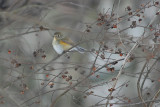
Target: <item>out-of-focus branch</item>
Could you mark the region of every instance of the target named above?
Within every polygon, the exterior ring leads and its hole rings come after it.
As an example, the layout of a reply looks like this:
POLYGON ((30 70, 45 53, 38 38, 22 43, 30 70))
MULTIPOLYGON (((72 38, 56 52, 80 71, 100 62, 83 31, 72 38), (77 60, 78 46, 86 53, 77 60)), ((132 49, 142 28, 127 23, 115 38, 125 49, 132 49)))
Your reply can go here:
POLYGON ((15 106, 18 107, 20 107, 20 103, 19 105, 18 102, 13 98, 9 95, 10 94, 6 92, 8 91, 1 89, 0 90, 0 94, 4 97, 15 106))
POLYGON ((145 68, 148 62, 146 60, 145 64, 144 64, 138 79, 137 83, 137 87, 138 95, 141 100, 143 103, 145 107, 147 107, 147 105, 146 105, 142 96, 142 90, 140 88, 140 81, 145 68))
POLYGON ((33 31, 27 32, 15 35, 16 36, 12 36, 4 37, 0 38, 0 41, 4 40, 11 39, 18 37, 23 36, 26 34, 35 33, 36 32, 40 32, 42 30, 35 30, 33 31))

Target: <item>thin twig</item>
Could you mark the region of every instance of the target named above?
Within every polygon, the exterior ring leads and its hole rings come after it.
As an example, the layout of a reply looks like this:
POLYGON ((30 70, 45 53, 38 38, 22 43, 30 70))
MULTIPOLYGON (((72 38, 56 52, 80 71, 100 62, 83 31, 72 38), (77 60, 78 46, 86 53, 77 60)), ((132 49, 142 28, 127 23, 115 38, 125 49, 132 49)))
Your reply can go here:
MULTIPOLYGON (((118 81, 118 79, 120 76, 125 66, 125 64, 126 64, 134 49, 138 47, 139 43, 139 41, 142 39, 137 40, 137 41, 130 51, 128 53, 124 60, 124 61, 120 70, 119 71, 118 76, 117 74, 116 79, 113 85, 112 89, 115 89, 116 85, 118 81)), ((106 107, 107 107, 109 103, 109 98, 106 103, 106 107)), ((112 90, 109 95, 111 97, 113 92, 112 90)))
POLYGON ((140 88, 140 81, 143 73, 148 62, 147 60, 145 63, 146 64, 144 64, 138 79, 137 83, 137 87, 138 95, 141 100, 143 103, 145 107, 147 107, 147 105, 146 105, 142 96, 142 90, 140 88))
MULTIPOLYGON (((153 100, 153 101, 157 99, 160 93, 160 87, 159 89, 154 96, 152 100, 153 100)), ((148 107, 153 107, 153 104, 156 102, 150 102, 150 106, 148 107)))
POLYGON ((151 65, 151 66, 147 73, 148 74, 146 74, 141 86, 141 90, 143 90, 143 87, 146 80, 149 74, 152 70, 155 64, 158 62, 159 58, 151 65))
POLYGON ((27 100, 20 104, 21 105, 23 105, 29 101, 40 96, 41 95, 47 94, 48 93, 57 91, 62 90, 64 90, 69 87, 62 87, 64 88, 60 88, 48 91, 43 93, 39 95, 38 93, 38 95, 31 98, 27 100))
POLYGON ((95 65, 96 62, 100 52, 100 50, 102 46, 102 44, 101 44, 98 50, 98 52, 94 61, 90 70, 90 74, 92 70, 95 65))
MULTIPOLYGON (((123 107, 123 106, 128 107, 132 106, 137 107, 136 105, 139 105, 143 103, 144 102, 131 103, 127 103, 129 102, 125 103, 111 103, 109 104, 119 105, 123 107)), ((153 102, 160 101, 160 99, 156 100, 146 100, 145 103, 153 102)), ((97 106, 102 106, 106 104, 97 104, 96 106, 95 104, 94 107, 97 106)), ((94 106, 89 106, 89 107, 93 107, 94 106)))

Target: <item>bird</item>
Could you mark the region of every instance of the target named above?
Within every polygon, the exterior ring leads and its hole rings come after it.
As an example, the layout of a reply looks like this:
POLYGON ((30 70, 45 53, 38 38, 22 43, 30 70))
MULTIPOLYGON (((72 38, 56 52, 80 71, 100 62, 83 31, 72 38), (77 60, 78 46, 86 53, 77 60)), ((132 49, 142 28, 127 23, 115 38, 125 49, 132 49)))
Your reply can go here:
POLYGON ((59 54, 61 54, 65 51, 71 48, 73 49, 69 50, 70 51, 78 51, 79 53, 83 53, 87 50, 79 46, 73 47, 75 44, 71 39, 65 36, 60 32, 55 32, 53 38, 52 45, 55 51, 59 54))

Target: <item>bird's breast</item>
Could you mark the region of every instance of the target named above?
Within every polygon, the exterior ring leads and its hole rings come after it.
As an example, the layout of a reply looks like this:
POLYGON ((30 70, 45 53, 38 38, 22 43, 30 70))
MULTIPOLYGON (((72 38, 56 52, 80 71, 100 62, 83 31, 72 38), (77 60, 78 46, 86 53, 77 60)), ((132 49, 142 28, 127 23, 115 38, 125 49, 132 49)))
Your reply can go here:
POLYGON ((59 44, 55 37, 54 38, 52 42, 52 45, 54 49, 58 54, 62 54, 63 50, 64 51, 63 47, 59 44))
POLYGON ((53 47, 58 54, 62 54, 63 52, 64 51, 62 46, 57 44, 55 45, 53 45, 53 47))

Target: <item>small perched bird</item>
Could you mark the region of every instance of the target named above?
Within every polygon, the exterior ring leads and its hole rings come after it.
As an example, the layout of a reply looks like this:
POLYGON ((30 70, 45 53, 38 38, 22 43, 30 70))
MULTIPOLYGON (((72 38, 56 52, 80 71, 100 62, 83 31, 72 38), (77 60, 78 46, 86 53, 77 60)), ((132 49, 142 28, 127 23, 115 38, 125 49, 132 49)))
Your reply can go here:
MULTIPOLYGON (((74 42, 70 39, 69 38, 64 36, 61 32, 56 32, 55 31, 53 40, 52 44, 55 51, 59 54, 61 54, 65 51, 69 49, 73 46, 74 46, 74 42)), ((84 53, 86 49, 85 49, 81 47, 77 46, 73 48, 69 51, 74 51, 75 50, 81 53, 84 53)))

